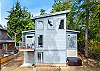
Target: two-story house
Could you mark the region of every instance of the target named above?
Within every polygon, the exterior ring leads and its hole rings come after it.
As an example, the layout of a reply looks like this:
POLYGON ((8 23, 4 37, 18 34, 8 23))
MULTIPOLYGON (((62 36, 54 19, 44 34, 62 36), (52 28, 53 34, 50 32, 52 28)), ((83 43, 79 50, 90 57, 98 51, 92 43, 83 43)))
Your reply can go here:
POLYGON ((69 10, 67 11, 63 11, 55 13, 43 15, 41 16, 37 16, 32 19, 35 20, 35 30, 23 31, 22 34, 22 39, 23 37, 22 42, 24 43, 23 45, 28 49, 24 49, 20 51, 24 51, 24 61, 23 66, 28 66, 34 64, 62 64, 66 65, 66 61, 67 57, 77 57, 77 35, 78 31, 75 31, 66 29, 66 18, 69 12, 69 10))

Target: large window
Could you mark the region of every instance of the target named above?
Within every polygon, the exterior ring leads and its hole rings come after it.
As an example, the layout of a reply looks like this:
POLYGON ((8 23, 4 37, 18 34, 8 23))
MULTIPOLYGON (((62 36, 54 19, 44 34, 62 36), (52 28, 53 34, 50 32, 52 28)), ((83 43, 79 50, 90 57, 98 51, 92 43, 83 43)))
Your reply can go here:
POLYGON ((37 57, 38 55, 38 62, 41 63, 43 62, 43 52, 38 52, 37 57))
POLYGON ((68 42, 68 48, 75 49, 77 48, 77 36, 73 34, 69 34, 68 36, 67 34, 68 42))
POLYGON ((38 47, 43 47, 43 35, 39 35, 38 40, 38 47))
POLYGON ((64 21, 63 18, 60 22, 59 29, 64 29, 64 21))
POLYGON ((43 29, 43 21, 38 21, 37 24, 37 29, 43 29))

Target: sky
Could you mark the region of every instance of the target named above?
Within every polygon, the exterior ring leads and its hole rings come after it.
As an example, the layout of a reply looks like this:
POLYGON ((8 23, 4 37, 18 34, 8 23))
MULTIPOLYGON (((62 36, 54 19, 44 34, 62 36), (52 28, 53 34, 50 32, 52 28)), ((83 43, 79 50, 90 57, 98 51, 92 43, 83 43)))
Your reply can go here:
MULTIPOLYGON (((33 14, 33 16, 36 16, 40 14, 40 9, 42 9, 46 10, 46 13, 49 13, 51 10, 52 6, 54 2, 54 0, 19 0, 20 3, 22 7, 24 7, 28 8, 28 11, 32 13, 30 14, 33 14)), ((5 18, 10 14, 6 11, 10 11, 13 6, 13 4, 14 6, 17 0, 0 0, 0 24, 3 26, 7 26, 7 20, 5 18)))

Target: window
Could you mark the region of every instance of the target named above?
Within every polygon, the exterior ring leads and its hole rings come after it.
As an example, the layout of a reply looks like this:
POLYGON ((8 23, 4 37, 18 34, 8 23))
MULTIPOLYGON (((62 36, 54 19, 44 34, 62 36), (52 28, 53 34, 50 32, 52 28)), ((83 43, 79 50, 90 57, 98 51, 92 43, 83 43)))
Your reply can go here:
POLYGON ((43 47, 43 35, 39 35, 38 40, 38 45, 39 47, 43 47))
POLYGON ((37 24, 37 29, 43 29, 43 21, 38 21, 37 24))
POLYGON ((52 19, 48 19, 48 29, 53 29, 54 28, 53 21, 52 19))
POLYGON ((43 62, 43 52, 38 52, 38 56, 37 54, 38 58, 38 62, 41 63, 43 62))
POLYGON ((74 48, 73 49, 77 48, 77 44, 76 46, 77 42, 77 37, 73 34, 67 36, 68 38, 68 48, 72 48, 70 49, 74 48))
POLYGON ((60 22, 59 29, 64 29, 64 21, 63 18, 60 22))
POLYGON ((3 47, 6 51, 7 49, 7 44, 5 43, 4 42, 3 47))
POLYGON ((34 36, 27 36, 27 38, 32 38, 34 36))

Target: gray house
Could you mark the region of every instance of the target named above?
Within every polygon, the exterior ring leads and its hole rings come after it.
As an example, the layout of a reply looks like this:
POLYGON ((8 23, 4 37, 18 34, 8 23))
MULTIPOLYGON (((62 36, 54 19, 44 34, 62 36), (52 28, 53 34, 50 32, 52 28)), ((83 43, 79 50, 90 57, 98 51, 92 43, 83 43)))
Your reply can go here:
POLYGON ((3 28, 1 24, 0 25, 0 56, 3 56, 6 52, 6 55, 8 51, 11 52, 12 52, 15 46, 14 47, 15 41, 13 40, 12 39, 7 33, 7 30, 3 28))
POLYGON ((68 15, 69 11, 68 9, 67 11, 63 11, 55 13, 43 15, 44 16, 37 16, 32 19, 35 20, 35 30, 23 31, 22 33, 22 37, 23 39, 22 40, 24 48, 25 49, 20 49, 20 51, 24 51, 24 59, 23 66, 29 66, 33 64, 61 64, 66 65, 66 61, 67 57, 77 57, 77 35, 78 31, 75 31, 66 29, 66 16, 68 15))

